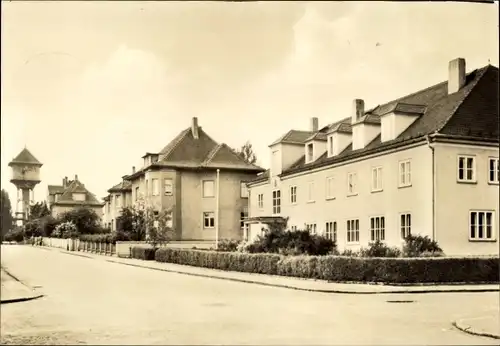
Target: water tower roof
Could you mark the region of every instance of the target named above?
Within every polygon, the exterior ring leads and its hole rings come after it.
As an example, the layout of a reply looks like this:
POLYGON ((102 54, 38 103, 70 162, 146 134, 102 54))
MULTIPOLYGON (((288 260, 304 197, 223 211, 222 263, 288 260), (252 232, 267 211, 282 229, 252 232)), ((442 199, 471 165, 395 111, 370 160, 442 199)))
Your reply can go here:
POLYGON ((13 164, 30 164, 42 166, 42 163, 38 161, 30 151, 26 148, 24 148, 9 164, 10 167, 13 164))

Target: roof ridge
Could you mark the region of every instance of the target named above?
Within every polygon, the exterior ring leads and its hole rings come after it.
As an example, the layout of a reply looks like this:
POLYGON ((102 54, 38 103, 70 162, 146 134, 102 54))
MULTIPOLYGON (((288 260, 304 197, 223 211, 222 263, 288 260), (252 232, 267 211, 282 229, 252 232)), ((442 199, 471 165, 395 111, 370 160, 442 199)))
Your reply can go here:
POLYGON ((479 82, 483 77, 485 73, 488 68, 488 66, 487 66, 480 69, 477 69, 466 75, 469 75, 474 72, 478 72, 480 74, 470 86, 470 90, 465 93, 464 97, 460 100, 451 113, 443 123, 434 133, 438 133, 443 130, 443 129, 448 123, 455 114, 456 112, 467 98, 472 92, 479 82))
POLYGON ((217 144, 208 154, 206 158, 202 163, 201 165, 204 166, 209 164, 215 156, 220 149, 221 149, 222 145, 223 144, 217 144))
MULTIPOLYGON (((181 131, 182 132, 178 134, 178 138, 177 140, 167 152, 162 155, 162 161, 170 155, 179 144, 186 136, 191 128, 186 128, 185 130, 181 131)), ((175 139, 176 138, 172 139, 175 140, 175 139)))

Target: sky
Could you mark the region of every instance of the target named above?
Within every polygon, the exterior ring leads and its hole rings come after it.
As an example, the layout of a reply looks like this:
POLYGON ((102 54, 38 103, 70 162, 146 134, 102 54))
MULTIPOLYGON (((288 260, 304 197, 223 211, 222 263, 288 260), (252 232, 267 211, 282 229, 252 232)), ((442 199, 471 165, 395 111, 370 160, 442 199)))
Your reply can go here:
POLYGON ((269 168, 269 144, 290 129, 308 130, 311 117, 318 117, 320 127, 351 115, 352 99, 364 99, 367 109, 446 80, 448 76, 448 62, 458 57, 465 58, 468 71, 490 64, 498 66, 498 5, 448 2, 433 3, 427 2, 148 2, 63 1, 45 2, 1 1, 1 187, 7 190, 12 199, 16 194, 8 164, 25 146, 44 164, 41 170, 42 182, 35 188, 35 200, 40 201, 46 198, 48 184, 61 184, 63 176, 71 178, 76 174, 91 192, 101 197, 136 165, 139 169, 144 152, 158 152, 197 116, 200 125, 213 138, 234 148, 250 140, 262 167, 269 168))

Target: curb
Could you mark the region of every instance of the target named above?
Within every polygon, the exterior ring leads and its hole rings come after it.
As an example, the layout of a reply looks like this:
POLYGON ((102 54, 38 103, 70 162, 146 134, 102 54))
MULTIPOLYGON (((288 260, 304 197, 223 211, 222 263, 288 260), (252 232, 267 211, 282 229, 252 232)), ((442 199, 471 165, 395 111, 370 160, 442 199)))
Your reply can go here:
MULTIPOLYGON (((355 294, 360 295, 379 294, 420 294, 443 293, 478 293, 499 292, 500 288, 466 289, 437 289, 433 290, 429 289, 414 290, 410 289, 402 290, 378 291, 365 291, 345 290, 323 289, 306 288, 281 284, 276 284, 253 280, 249 280, 224 276, 220 276, 208 274, 194 273, 175 270, 151 267, 149 266, 123 262, 109 259, 103 259, 107 262, 125 265, 134 267, 166 272, 185 275, 238 282, 253 284, 264 286, 289 289, 301 291, 322 293, 339 294, 355 294)), ((92 259, 96 259, 93 257, 69 252, 59 248, 59 252, 66 254, 92 259)))
POLYGON ((472 335, 486 337, 496 339, 500 339, 500 335, 498 335, 482 332, 477 332, 471 329, 471 326, 467 325, 463 325, 458 321, 454 321, 452 324, 454 327, 461 331, 472 335))
POLYGON ((414 294, 437 293, 475 293, 494 292, 498 292, 500 289, 483 289, 473 290, 469 289, 453 290, 418 290, 384 291, 359 291, 337 290, 321 289, 305 288, 294 286, 279 284, 274 284, 258 281, 241 279, 228 277, 218 276, 206 274, 192 273, 173 270, 168 269, 164 269, 117 261, 110 260, 106 260, 107 262, 121 264, 129 266, 173 273, 194 276, 238 282, 254 284, 272 287, 284 288, 302 291, 324 293, 349 294, 405 294, 414 294))
MULTIPOLYGON (((1 305, 2 304, 6 304, 20 302, 28 301, 40 298, 44 296, 44 294, 37 294, 39 295, 34 295, 17 298, 6 299, 0 300, 1 305)), ((30 290, 34 292, 36 290, 20 280, 15 276, 8 271, 5 267, 2 267, 2 270, 9 276, 17 282, 30 290)))

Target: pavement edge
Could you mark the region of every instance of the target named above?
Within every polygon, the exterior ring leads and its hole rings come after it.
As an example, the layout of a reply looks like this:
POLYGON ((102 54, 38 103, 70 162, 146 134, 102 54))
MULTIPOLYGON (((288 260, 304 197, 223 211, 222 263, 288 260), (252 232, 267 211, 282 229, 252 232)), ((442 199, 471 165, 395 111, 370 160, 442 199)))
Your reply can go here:
POLYGON ((474 330, 471 326, 461 322, 459 319, 458 321, 456 321, 452 322, 452 325, 456 328, 461 331, 472 335, 486 337, 496 339, 500 339, 500 335, 491 334, 491 333, 482 332, 478 332, 474 330))
POLYGON ((40 298, 44 296, 44 294, 40 292, 36 293, 36 289, 30 286, 15 276, 11 273, 9 271, 6 267, 2 265, 1 268, 5 273, 7 275, 20 284, 24 286, 32 292, 33 292, 33 294, 28 296, 25 296, 17 298, 5 299, 0 300, 0 304, 5 304, 21 302, 33 300, 40 298))

